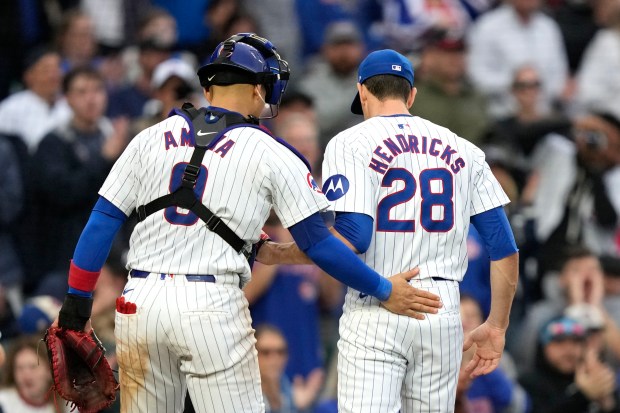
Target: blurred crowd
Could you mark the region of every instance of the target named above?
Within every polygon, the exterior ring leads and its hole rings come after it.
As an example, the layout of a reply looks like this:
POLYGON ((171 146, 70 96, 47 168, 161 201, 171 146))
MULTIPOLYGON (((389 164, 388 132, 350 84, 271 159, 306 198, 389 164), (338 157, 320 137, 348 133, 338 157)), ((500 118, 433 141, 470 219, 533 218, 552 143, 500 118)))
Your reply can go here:
MULTIPOLYGON (((66 407, 52 393, 45 352, 37 350, 37 340, 56 315, 67 288, 67 273, 73 250, 111 166, 135 134, 165 118, 171 109, 187 101, 206 106, 195 72, 220 41, 237 32, 255 32, 273 41, 290 65, 292 76, 278 116, 265 125, 297 148, 312 164, 315 178, 320 181, 322 153, 331 136, 362 120, 349 112, 359 64, 369 51, 390 47, 407 55, 414 64, 418 94, 411 113, 430 120, 479 145, 511 201, 507 209, 521 254, 520 282, 501 368, 473 381, 464 374, 460 375, 456 411, 472 413, 505 412, 620 412, 620 0, 279 0, 16 0, 0 2, 0 166, 0 256, 0 329, 7 354, 1 376, 0 411, 49 412, 66 407)), ((263 390, 268 412, 335 412, 337 326, 345 288, 314 266, 256 266, 246 292, 255 325, 263 390)), ((124 260, 134 220, 130 219, 118 236, 97 284, 92 320, 114 366, 114 299, 121 294, 127 275, 124 260)), ((482 322, 490 309, 489 257, 477 233, 472 229, 468 239, 469 268, 461 286, 463 327, 466 334, 482 322)), ((273 215, 265 229, 275 241, 290 241, 290 236, 273 215)))

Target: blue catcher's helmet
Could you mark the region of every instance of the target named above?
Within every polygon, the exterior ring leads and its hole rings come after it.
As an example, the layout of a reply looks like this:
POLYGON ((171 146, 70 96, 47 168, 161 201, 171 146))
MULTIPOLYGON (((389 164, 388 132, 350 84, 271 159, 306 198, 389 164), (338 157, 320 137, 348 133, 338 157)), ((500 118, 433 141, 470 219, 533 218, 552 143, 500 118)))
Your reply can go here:
POLYGON ((281 99, 286 87, 290 74, 287 62, 281 58, 273 44, 269 41, 252 33, 240 33, 230 37, 219 45, 211 56, 208 63, 198 70, 198 75, 202 86, 207 88, 212 85, 251 84, 259 84, 264 85, 267 91, 265 101, 271 105, 279 105, 281 99))

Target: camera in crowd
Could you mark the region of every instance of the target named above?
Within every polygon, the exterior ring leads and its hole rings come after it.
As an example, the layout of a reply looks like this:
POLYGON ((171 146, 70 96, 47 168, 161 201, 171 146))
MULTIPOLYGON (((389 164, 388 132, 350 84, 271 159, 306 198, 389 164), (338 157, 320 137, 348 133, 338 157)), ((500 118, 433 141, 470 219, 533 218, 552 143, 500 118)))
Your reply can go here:
POLYGON ((579 157, 584 165, 595 170, 607 170, 616 165, 620 164, 620 120, 611 114, 603 113, 592 113, 588 115, 577 119, 573 122, 572 138, 577 147, 579 157))
POLYGON ((597 130, 579 129, 575 129, 573 133, 575 140, 583 142, 588 149, 597 150, 602 150, 606 149, 608 141, 608 137, 603 131, 597 130))

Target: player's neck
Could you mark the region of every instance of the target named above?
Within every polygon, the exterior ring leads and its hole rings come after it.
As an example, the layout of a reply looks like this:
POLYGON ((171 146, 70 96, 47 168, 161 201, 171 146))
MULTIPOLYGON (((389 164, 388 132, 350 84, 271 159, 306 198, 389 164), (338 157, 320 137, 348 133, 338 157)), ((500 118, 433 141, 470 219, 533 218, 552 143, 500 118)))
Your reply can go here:
POLYGON ((238 95, 234 94, 228 95, 221 95, 216 97, 210 102, 211 106, 215 106, 221 108, 227 109, 227 110, 239 113, 245 117, 247 117, 250 115, 254 115, 255 108, 253 106, 252 100, 245 96, 238 95))
POLYGON ((389 116, 402 114, 403 115, 408 115, 409 111, 405 103, 400 100, 392 100, 378 101, 378 100, 368 105, 367 109, 367 113, 365 113, 365 118, 367 119, 378 116, 389 116))

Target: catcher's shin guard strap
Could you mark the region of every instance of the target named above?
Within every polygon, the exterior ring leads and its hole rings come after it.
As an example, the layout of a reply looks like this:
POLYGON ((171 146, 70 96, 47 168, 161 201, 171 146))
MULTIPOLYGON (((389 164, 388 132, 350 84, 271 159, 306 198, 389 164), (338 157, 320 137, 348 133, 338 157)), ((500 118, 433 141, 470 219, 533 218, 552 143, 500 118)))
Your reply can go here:
POLYGON ((86 323, 91 315, 93 299, 91 298, 78 296, 73 294, 67 294, 61 309, 59 313, 58 326, 64 328, 80 331, 84 329, 86 323))

